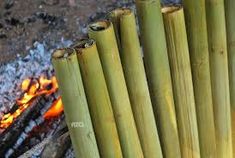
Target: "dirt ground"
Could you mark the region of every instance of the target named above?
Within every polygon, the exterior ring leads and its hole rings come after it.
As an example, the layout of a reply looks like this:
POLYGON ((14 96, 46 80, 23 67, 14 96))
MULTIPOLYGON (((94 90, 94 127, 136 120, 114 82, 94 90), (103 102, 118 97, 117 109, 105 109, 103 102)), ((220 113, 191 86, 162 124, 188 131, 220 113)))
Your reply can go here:
POLYGON ((75 41, 82 37, 82 33, 86 32, 86 25, 90 22, 95 18, 104 16, 104 14, 107 10, 111 10, 112 8, 124 5, 129 3, 133 3, 132 0, 64 0, 1 0, 0 3, 0 65, 13 59, 18 55, 16 54, 25 55, 27 51, 32 45, 36 41, 45 42, 49 45, 61 41, 61 38, 68 39, 75 41))

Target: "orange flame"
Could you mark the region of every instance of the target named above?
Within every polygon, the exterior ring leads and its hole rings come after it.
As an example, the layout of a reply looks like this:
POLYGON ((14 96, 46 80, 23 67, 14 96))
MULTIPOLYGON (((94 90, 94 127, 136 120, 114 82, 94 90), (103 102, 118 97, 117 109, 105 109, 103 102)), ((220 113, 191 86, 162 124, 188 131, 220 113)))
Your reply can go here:
POLYGON ((63 112, 63 106, 62 101, 60 96, 56 101, 53 102, 51 108, 44 114, 44 118, 48 119, 52 117, 56 117, 57 116, 63 112))
MULTIPOLYGON (((45 78, 44 76, 41 76, 38 80, 26 79, 22 82, 21 87, 22 90, 25 91, 25 92, 21 98, 17 99, 16 103, 19 106, 17 110, 13 113, 12 114, 10 113, 5 114, 0 121, 0 128, 6 128, 29 106, 30 106, 30 101, 41 95, 45 95, 48 96, 57 91, 58 89, 58 85, 55 77, 53 76, 50 80, 45 78)), ((61 114, 63 110, 63 106, 62 104, 61 97, 60 97, 54 102, 53 102, 49 110, 44 114, 44 118, 49 118, 57 116, 61 114)))

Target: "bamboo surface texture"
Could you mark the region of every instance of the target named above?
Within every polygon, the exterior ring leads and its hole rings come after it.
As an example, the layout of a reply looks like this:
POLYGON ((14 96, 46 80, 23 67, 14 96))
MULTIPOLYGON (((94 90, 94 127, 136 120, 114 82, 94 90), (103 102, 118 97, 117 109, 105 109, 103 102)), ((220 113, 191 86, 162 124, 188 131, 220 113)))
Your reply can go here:
POLYGON ((200 151, 198 137, 197 121, 196 116, 194 95, 190 63, 188 47, 184 16, 183 9, 181 8, 170 7, 162 8, 164 20, 168 50, 168 53, 171 70, 175 103, 177 116, 177 121, 178 125, 181 148, 182 158, 200 158, 200 151))
POLYGON ((235 20, 234 22, 235 14, 235 1, 233 0, 225 0, 225 7, 226 23, 227 39, 228 57, 229 78, 230 96, 231 109, 232 121, 232 132, 233 150, 233 155, 235 155, 235 20))
MULTIPOLYGON (((151 157, 155 155, 161 155, 161 149, 159 143, 159 139, 152 106, 148 87, 142 58, 141 53, 140 45, 137 32, 136 26, 135 17, 133 13, 130 9, 117 9, 111 12, 111 19, 113 22, 116 18, 115 28, 115 32, 119 34, 116 36, 120 42, 120 54, 124 72, 130 98, 135 119, 139 135, 144 153, 155 151, 151 157)), ((180 156, 179 144, 177 132, 177 127, 171 125, 170 124, 164 136, 167 135, 168 143, 170 143, 167 149, 170 153, 167 153, 168 157, 173 156, 175 157, 180 156)), ((165 125, 170 121, 166 120, 165 125)), ((146 154, 146 158, 151 155, 146 154)))
POLYGON ((216 139, 217 143, 216 143, 218 158, 232 158, 232 149, 231 126, 230 102, 228 68, 227 51, 226 30, 225 19, 224 0, 206 0, 207 27, 208 32, 208 36, 210 64, 212 91, 214 110, 215 123, 216 135, 216 139))
MULTIPOLYGON (((141 42, 143 47, 144 59, 149 86, 153 107, 157 124, 158 125, 160 141, 163 142, 162 137, 163 139, 163 131, 168 132, 164 126, 169 125, 172 127, 177 127, 175 117, 175 108, 174 104, 172 87, 170 70, 167 52, 166 42, 163 22, 161 10, 160 5, 160 0, 137 0, 136 2, 137 10, 137 14, 139 19, 140 29, 141 42), (171 122, 171 126, 169 123, 164 123, 167 121, 171 122)), ((166 156, 169 151, 166 151, 166 145, 162 143, 163 156, 166 156)), ((176 136, 176 129, 170 132, 173 132, 176 136)))
POLYGON ((64 110, 69 131, 75 153, 76 157, 99 158, 99 154, 97 145, 93 129, 86 98, 79 68, 77 57, 75 50, 71 49, 59 49, 54 52, 52 56, 52 62, 56 73, 56 77, 59 85, 59 89, 61 93, 62 97, 62 101, 64 106, 64 110), (89 135, 89 137, 86 136, 89 135))
POLYGON ((214 121, 213 106, 212 100, 211 83, 210 75, 209 54, 207 32, 206 17, 205 0, 183 0, 183 3, 185 15, 186 28, 188 37, 189 49, 190 56, 194 90, 196 108, 197 116, 198 128, 200 149, 201 157, 206 158, 211 157, 216 158, 216 142, 214 121), (210 136, 207 134, 210 133, 210 136))
POLYGON ((119 54, 112 23, 108 21, 99 21, 94 23, 89 26, 89 30, 88 32, 90 37, 96 40, 98 50, 106 81, 109 92, 114 113, 118 131, 122 149, 124 157, 130 158, 135 157, 143 157, 143 154, 134 119, 129 98, 122 67, 120 59, 119 54), (97 29, 97 27, 104 29, 102 30, 97 29))
POLYGON ((75 46, 80 66, 83 81, 89 107, 94 128, 101 157, 104 158, 122 158, 122 153, 117 131, 111 103, 108 92, 101 64, 97 50, 96 46, 95 41, 90 39, 91 40, 84 40, 80 42, 75 46))

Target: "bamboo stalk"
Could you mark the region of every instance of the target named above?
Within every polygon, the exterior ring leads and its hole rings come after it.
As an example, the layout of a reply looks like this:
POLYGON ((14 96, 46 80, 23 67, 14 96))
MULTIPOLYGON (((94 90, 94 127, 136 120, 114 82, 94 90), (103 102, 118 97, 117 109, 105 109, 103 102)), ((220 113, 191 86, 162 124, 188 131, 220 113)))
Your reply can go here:
MULTIPOLYGON (((133 111, 139 133, 141 133, 143 139, 142 142, 144 142, 146 138, 155 142, 153 143, 158 143, 158 135, 153 112, 149 91, 145 74, 144 66, 142 61, 140 45, 138 37, 134 13, 129 9, 116 9, 110 13, 111 19, 116 19, 118 25, 114 28, 118 29, 119 35, 115 37, 120 37, 121 50, 120 53, 122 63, 129 93, 133 111), (144 128, 143 124, 146 126, 144 128), (142 121, 145 120, 145 122, 142 121)), ((167 120, 164 120, 164 124, 158 129, 162 134, 162 149, 165 154, 166 158, 181 158, 180 150, 178 134, 176 123, 176 117, 174 112, 167 120)), ((145 148, 150 148, 157 145, 151 145, 145 148)))
POLYGON ((185 158, 200 158, 200 151, 198 137, 197 120, 196 116, 194 95, 190 63, 188 47, 184 16, 183 9, 178 7, 164 7, 162 10, 165 27, 168 50, 168 53, 170 65, 172 78, 175 103, 176 108, 178 125, 182 157, 185 158))
MULTIPOLYGON (((159 130, 165 126, 165 120, 169 120, 169 116, 174 127, 178 126, 174 124, 175 114, 175 107, 173 97, 170 69, 169 64, 167 52, 166 42, 163 22, 162 15, 160 7, 160 3, 159 0, 137 0, 136 2, 137 8, 137 12, 139 20, 140 27, 141 41, 143 47, 145 66, 146 66, 146 70, 150 92, 151 97, 154 111, 156 120, 159 130)), ((163 133, 159 131, 160 141, 164 142, 160 139, 163 138, 163 133)), ((163 151, 163 157, 170 151, 163 151)))
POLYGON ((89 26, 89 30, 88 32, 90 37, 96 40, 97 46, 101 61, 110 96, 118 131, 122 149, 124 157, 130 158, 137 157, 143 157, 143 153, 141 147, 137 131, 133 115, 130 102, 126 85, 123 73, 122 67, 119 56, 118 48, 116 43, 115 36, 113 28, 112 23, 107 21, 99 21, 94 23, 89 26))
POLYGON ((211 83, 210 74, 209 55, 207 34, 206 15, 205 0, 183 0, 184 9, 185 13, 186 26, 188 38, 189 46, 189 50, 191 62, 192 73, 194 89, 196 109, 197 115, 198 128, 200 149, 201 157, 204 158, 212 157, 216 158, 216 142, 214 121, 213 106, 212 100, 211 83), (208 137, 208 133, 210 133, 210 137, 208 137))
POLYGON ((219 158, 232 158, 232 149, 231 126, 230 102, 229 89, 228 68, 227 51, 226 30, 225 19, 224 0, 206 0, 206 4, 207 24, 208 35, 210 63, 211 76, 212 92, 214 108, 214 113, 215 121, 217 153, 219 158))
POLYGON ((71 49, 58 49, 53 53, 52 58, 52 62, 56 73, 56 77, 58 81, 59 87, 62 97, 62 101, 64 106, 64 110, 69 131, 76 157, 99 158, 99 154, 95 137, 90 116, 88 108, 87 102, 81 77, 80 73, 79 66, 75 50, 71 49), (84 126, 73 126, 76 124, 81 124, 84 126), (86 136, 89 135, 89 137, 86 136))
POLYGON ((119 140, 112 108, 107 88, 100 61, 95 42, 91 40, 84 40, 79 42, 75 47, 77 54, 80 66, 83 82, 84 80, 84 85, 92 120, 94 125, 95 132, 100 153, 101 157, 108 158, 122 158, 122 154, 119 140))
POLYGON ((124 8, 119 8, 117 9, 116 9, 110 12, 107 17, 108 17, 108 19, 112 22, 113 26, 113 27, 115 34, 116 39, 119 50, 119 53, 121 53, 121 48, 120 33, 120 18, 119 20, 120 15, 122 15, 124 10, 126 9, 124 8))
POLYGON ((231 107, 234 108, 235 108, 235 43, 235 31, 234 33, 235 27, 235 23, 234 19, 235 11, 235 1, 233 0, 225 0, 225 7, 226 23, 227 39, 228 53, 229 69, 230 89, 230 93, 231 107))
POLYGON ((233 155, 235 155, 235 114, 235 43, 235 31, 234 33, 235 27, 235 23, 234 19, 235 13, 235 1, 233 0, 225 0, 225 8, 226 22, 227 38, 228 56, 229 79, 230 95, 231 108, 232 122, 232 132, 233 150, 233 155))

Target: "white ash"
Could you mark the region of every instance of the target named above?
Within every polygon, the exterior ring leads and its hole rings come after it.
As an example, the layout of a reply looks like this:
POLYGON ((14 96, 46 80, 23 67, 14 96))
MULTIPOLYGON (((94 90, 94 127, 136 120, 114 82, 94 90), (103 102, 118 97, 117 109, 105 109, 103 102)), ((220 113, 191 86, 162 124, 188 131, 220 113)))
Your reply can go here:
POLYGON ((72 146, 67 150, 67 152, 65 154, 65 158, 75 158, 75 154, 73 149, 72 146))
POLYGON ((36 77, 36 78, 42 75, 43 74, 48 76, 48 77, 52 76, 53 70, 53 68, 51 62, 51 53, 52 53, 54 49, 61 47, 66 47, 72 44, 72 41, 68 40, 65 40, 62 38, 60 43, 55 44, 52 49, 48 48, 50 47, 46 45, 46 43, 35 42, 32 49, 30 49, 28 55, 23 58, 19 55, 16 60, 13 61, 1 66, 0 69, 0 118, 2 117, 3 113, 5 113, 10 110, 10 109, 14 104, 17 98, 19 98, 21 94, 20 85, 24 79, 32 77, 36 77))

